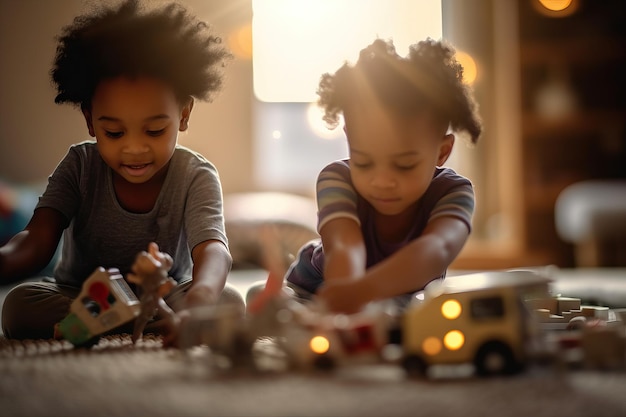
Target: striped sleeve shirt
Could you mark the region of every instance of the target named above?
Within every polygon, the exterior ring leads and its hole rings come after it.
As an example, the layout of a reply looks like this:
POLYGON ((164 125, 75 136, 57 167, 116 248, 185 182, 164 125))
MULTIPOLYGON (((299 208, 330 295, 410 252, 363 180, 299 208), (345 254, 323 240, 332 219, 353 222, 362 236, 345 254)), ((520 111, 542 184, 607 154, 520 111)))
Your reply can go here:
MULTIPOLYGON (((441 217, 448 216, 457 218, 464 222, 471 232, 471 221, 474 209, 474 194, 471 182, 466 178, 458 174, 449 168, 436 168, 431 184, 421 199, 415 219, 417 226, 411 234, 411 238, 419 237, 428 222, 441 217)), ((352 183, 348 159, 333 162, 326 166, 318 176, 317 187, 318 217, 318 231, 331 220, 338 218, 352 218, 362 227, 364 233, 367 232, 366 224, 372 216, 373 208, 361 197, 357 193, 352 183)))

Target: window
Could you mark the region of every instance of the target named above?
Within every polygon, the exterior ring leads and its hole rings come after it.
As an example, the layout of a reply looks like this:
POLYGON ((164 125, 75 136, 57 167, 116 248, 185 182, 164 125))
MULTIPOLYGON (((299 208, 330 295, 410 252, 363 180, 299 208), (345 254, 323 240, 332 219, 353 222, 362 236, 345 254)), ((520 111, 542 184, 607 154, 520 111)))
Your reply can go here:
POLYGON ((406 55, 410 44, 427 37, 438 39, 442 36, 441 0, 339 0, 253 0, 253 76, 255 97, 253 101, 255 157, 255 177, 260 188, 285 190, 313 195, 317 174, 328 162, 348 156, 342 128, 329 131, 322 120, 322 111, 316 106, 318 81, 323 73, 336 71, 345 61, 354 62, 360 50, 377 38, 392 39, 400 55, 406 55))
POLYGON ((504 316, 504 306, 503 299, 497 296, 495 297, 490 297, 474 299, 470 303, 470 309, 472 318, 480 320, 483 319, 487 319, 500 318, 504 316))

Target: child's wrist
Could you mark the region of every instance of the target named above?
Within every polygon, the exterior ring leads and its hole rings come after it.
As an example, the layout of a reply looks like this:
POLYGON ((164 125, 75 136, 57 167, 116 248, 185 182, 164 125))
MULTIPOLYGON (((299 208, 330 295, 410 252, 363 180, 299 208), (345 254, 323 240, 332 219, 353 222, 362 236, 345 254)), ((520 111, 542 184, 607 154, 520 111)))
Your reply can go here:
POLYGON ((211 287, 203 285, 195 285, 190 288, 186 296, 185 303, 187 308, 191 308, 215 304, 217 301, 217 297, 215 293, 211 287))
POLYGON ((370 280, 362 278, 357 278, 354 282, 354 296, 356 300, 359 304, 363 305, 377 298, 376 295, 377 292, 374 283, 370 280))

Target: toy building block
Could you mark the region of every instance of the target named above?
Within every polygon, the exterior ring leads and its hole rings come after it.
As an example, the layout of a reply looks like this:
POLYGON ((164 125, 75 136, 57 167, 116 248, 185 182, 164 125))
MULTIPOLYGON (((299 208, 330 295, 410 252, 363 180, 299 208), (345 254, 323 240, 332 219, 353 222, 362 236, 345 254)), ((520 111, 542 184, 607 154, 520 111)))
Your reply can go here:
POLYGON ((127 275, 128 281, 138 285, 140 296, 140 313, 135 322, 132 338, 133 343, 140 339, 147 323, 157 314, 161 314, 164 319, 168 320, 171 328, 175 326, 176 320, 176 316, 174 312, 164 301, 163 297, 168 294, 176 284, 175 280, 168 276, 168 272, 173 265, 173 261, 170 255, 159 251, 158 245, 153 242, 149 244, 148 252, 143 251, 138 254, 132 268, 132 272, 127 275))
POLYGON ((76 346, 87 346, 95 342, 102 334, 134 319, 140 313, 140 303, 122 276, 117 269, 106 270, 100 266, 84 282, 80 293, 70 306, 70 314, 59 323, 58 328, 59 335, 66 339, 76 346))
POLYGON ((584 365, 590 368, 613 369, 623 368, 626 363, 626 338, 613 328, 605 327, 587 327, 582 331, 581 346, 584 357, 584 365))

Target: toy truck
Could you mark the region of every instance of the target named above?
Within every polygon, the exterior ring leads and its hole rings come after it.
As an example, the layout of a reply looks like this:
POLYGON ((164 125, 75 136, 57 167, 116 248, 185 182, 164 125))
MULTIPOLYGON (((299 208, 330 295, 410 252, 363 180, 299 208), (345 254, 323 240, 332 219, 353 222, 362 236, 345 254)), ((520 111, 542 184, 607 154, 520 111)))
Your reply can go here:
POLYGON ((84 282, 80 293, 70 306, 70 313, 59 324, 58 330, 61 336, 76 346, 89 346, 98 341, 100 335, 132 320, 139 315, 141 308, 140 302, 118 270, 113 268, 106 270, 100 266, 84 282))
POLYGON ((526 299, 548 297, 550 279, 534 272, 521 271, 494 271, 456 276, 432 282, 418 294, 401 319, 402 364, 409 375, 425 374, 431 365, 473 364, 477 375, 509 374, 521 370, 528 359, 529 347, 534 337, 538 337, 537 321, 525 303, 526 299))

